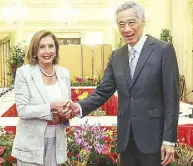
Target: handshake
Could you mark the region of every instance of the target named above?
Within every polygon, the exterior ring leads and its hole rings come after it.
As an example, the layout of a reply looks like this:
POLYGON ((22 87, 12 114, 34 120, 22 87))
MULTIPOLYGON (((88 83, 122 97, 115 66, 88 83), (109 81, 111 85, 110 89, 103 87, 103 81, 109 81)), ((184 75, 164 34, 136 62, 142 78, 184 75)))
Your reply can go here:
POLYGON ((52 121, 48 121, 48 125, 56 125, 64 122, 69 120, 70 119, 71 119, 80 114, 80 108, 78 104, 71 101, 67 101, 65 102, 54 102, 50 104, 51 110, 51 114, 52 112, 53 117, 52 121))

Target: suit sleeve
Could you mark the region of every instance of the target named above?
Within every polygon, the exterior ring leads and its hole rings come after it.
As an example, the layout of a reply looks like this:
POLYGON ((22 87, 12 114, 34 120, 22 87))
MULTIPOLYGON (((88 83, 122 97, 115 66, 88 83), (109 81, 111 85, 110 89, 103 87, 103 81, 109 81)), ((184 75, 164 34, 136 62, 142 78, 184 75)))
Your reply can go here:
POLYGON ((162 59, 162 80, 163 88, 164 104, 165 110, 164 123, 163 140, 165 141, 172 142, 176 142, 177 138, 177 129, 179 113, 179 73, 176 55, 174 48, 172 44, 167 44, 162 59))
POLYGON ((116 84, 113 72, 112 64, 113 60, 113 53, 112 55, 109 59, 109 61, 106 68, 104 72, 104 75, 99 86, 96 88, 95 92, 90 95, 86 98, 80 101, 79 102, 80 105, 82 109, 82 116, 84 116, 88 114, 96 109, 102 105, 113 95, 116 90, 116 84))
POLYGON ((52 120, 52 116, 50 107, 50 103, 43 104, 39 105, 30 105, 30 93, 26 78, 25 77, 21 70, 17 70, 16 75, 15 81, 14 88, 15 99, 18 116, 22 119, 35 119, 37 118, 47 120, 52 120))
POLYGON ((68 82, 68 86, 69 98, 72 99, 72 98, 71 95, 72 97, 71 91, 71 87, 70 74, 69 69, 68 71, 68 76, 67 74, 68 82))

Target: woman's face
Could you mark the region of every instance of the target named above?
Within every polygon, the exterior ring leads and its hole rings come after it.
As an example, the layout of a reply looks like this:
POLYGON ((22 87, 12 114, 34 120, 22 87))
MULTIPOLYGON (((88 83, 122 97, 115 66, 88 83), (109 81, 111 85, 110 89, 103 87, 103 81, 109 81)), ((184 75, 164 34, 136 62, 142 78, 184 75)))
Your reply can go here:
POLYGON ((41 39, 39 45, 38 52, 37 50, 37 55, 38 63, 44 65, 52 64, 53 61, 56 55, 56 48, 55 43, 52 37, 51 36, 47 36, 42 38, 41 39))

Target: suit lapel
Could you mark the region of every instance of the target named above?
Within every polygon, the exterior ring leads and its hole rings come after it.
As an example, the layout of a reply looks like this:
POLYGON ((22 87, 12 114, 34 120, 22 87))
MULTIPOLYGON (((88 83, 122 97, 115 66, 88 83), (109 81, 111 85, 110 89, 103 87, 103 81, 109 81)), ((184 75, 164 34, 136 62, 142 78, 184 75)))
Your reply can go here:
POLYGON ((38 66, 39 65, 34 65, 36 66, 32 66, 32 70, 31 75, 35 85, 36 85, 37 88, 45 102, 49 102, 48 96, 46 90, 42 77, 41 72, 38 66))
POLYGON ((63 76, 58 66, 56 64, 55 69, 55 70, 57 78, 60 88, 62 92, 62 97, 64 100, 65 90, 65 84, 66 86, 65 77, 64 74, 63 76))
POLYGON ((133 78, 130 85, 131 87, 137 78, 142 69, 151 53, 153 50, 153 46, 152 46, 154 42, 153 39, 154 38, 152 38, 149 36, 148 36, 141 51, 141 53, 139 57, 138 62, 136 66, 133 78))
POLYGON ((130 86, 131 80, 130 74, 129 61, 128 46, 126 45, 122 48, 122 52, 121 56, 122 60, 121 59, 122 63, 122 64, 124 72, 125 77, 129 86, 130 86))

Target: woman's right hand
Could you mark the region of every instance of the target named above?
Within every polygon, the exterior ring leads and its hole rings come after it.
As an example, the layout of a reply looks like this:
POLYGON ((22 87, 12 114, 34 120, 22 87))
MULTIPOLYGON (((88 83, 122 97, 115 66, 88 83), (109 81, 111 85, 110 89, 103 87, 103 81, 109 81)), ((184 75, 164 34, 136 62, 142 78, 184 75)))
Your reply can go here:
POLYGON ((65 102, 54 102, 50 103, 51 111, 52 112, 58 112, 58 110, 64 107, 65 107, 65 106, 68 102, 69 101, 65 102))
POLYGON ((48 121, 48 125, 55 125, 60 124, 68 120, 69 119, 64 118, 66 117, 62 117, 57 113, 53 113, 53 117, 52 121, 48 121))

